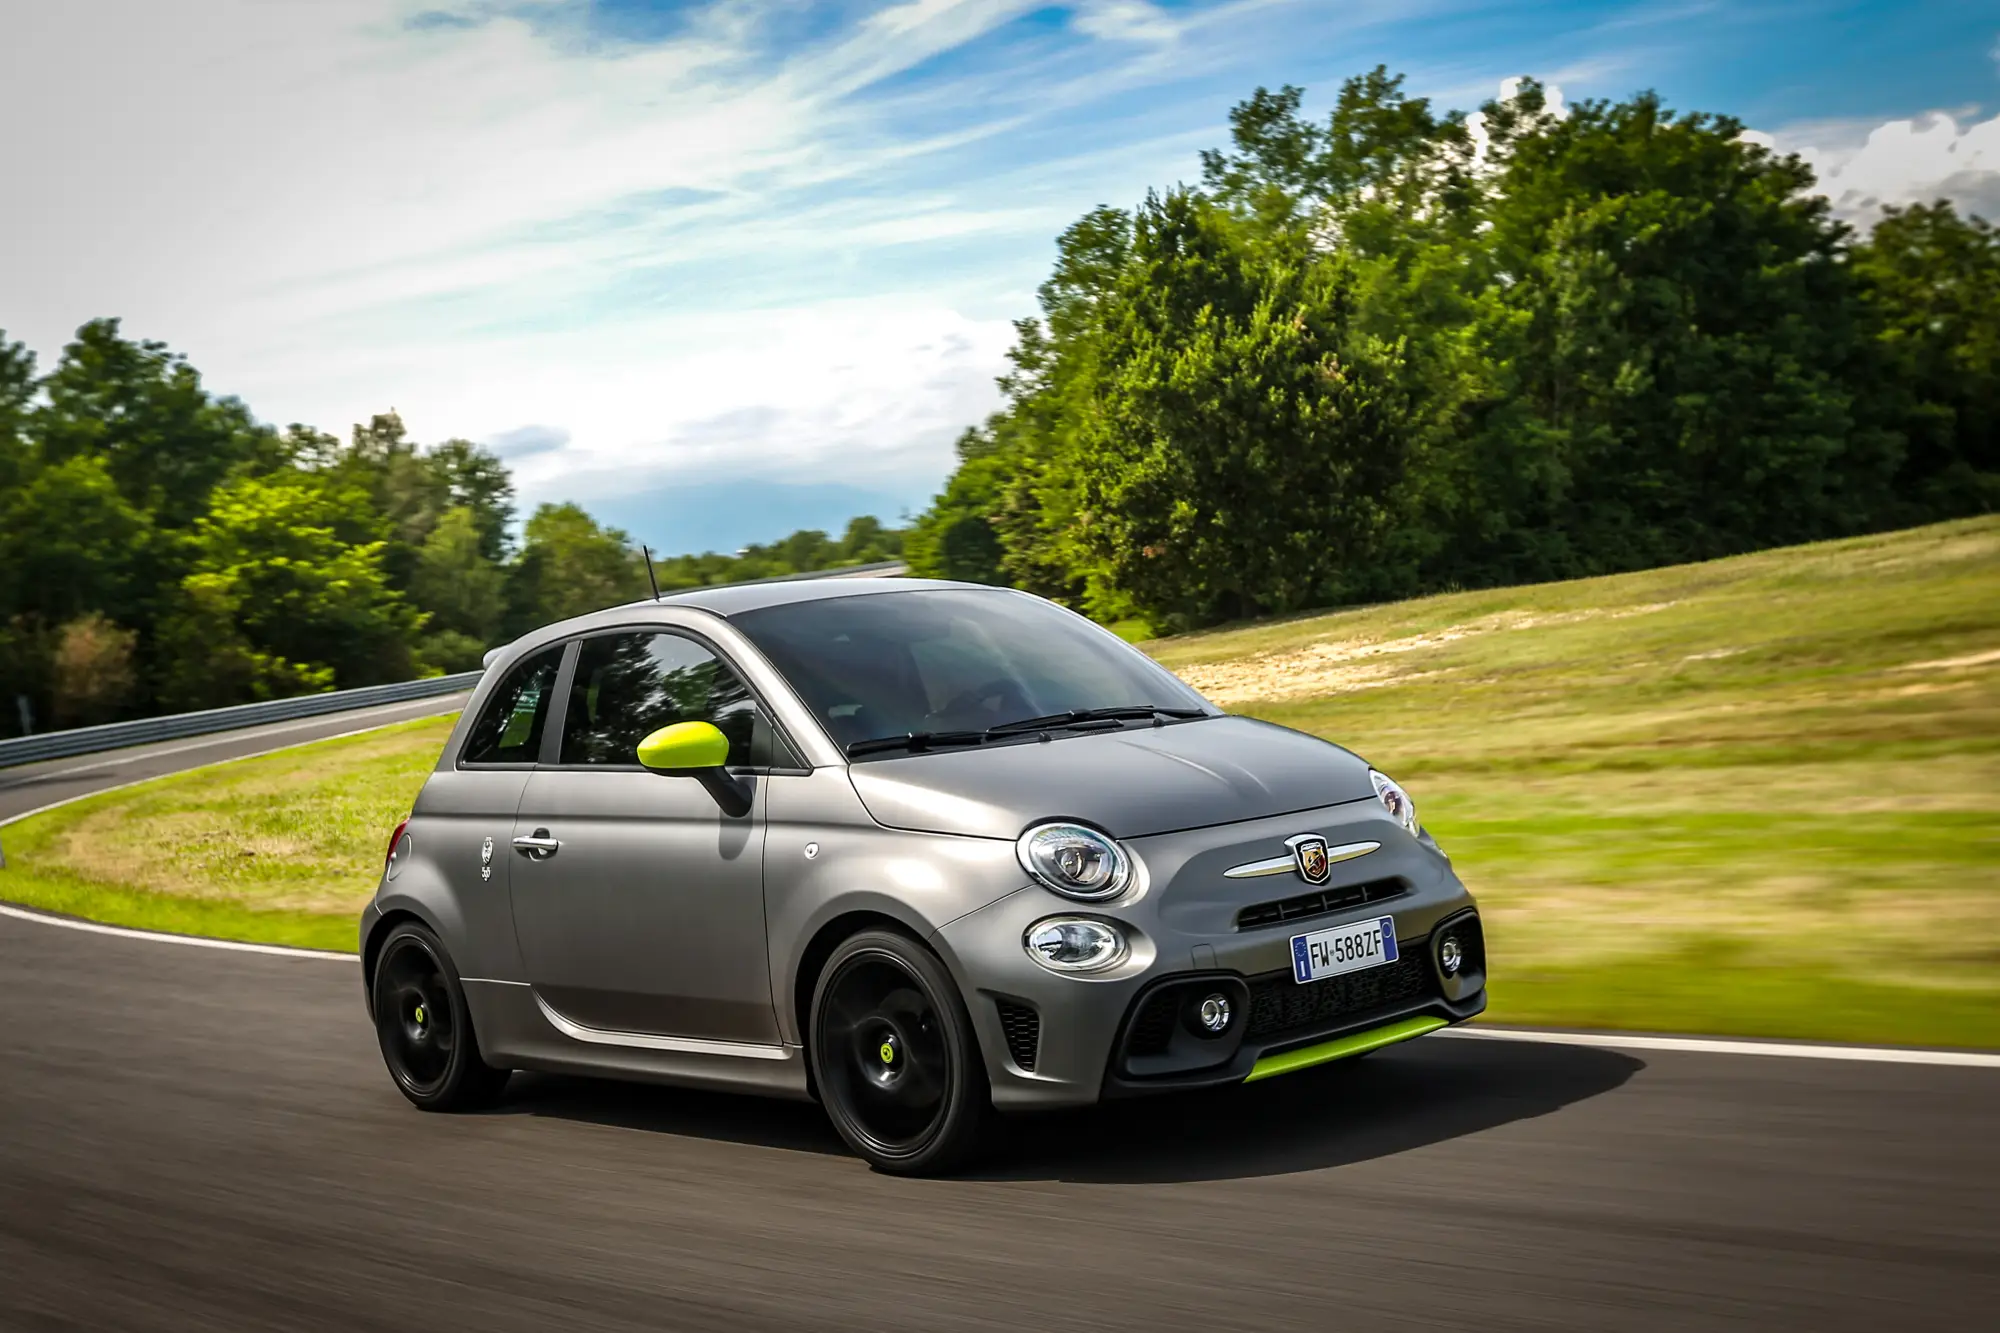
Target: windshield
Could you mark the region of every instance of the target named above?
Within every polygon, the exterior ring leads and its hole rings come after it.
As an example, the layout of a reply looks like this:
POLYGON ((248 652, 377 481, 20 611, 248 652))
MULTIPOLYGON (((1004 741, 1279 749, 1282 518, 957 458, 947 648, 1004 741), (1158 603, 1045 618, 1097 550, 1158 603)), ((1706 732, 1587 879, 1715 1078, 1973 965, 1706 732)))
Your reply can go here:
POLYGON ((907 734, 970 731, 1076 710, 1142 705, 1201 710, 1205 703, 1168 671, 1112 635, 1053 604, 1001 589, 935 589, 829 598, 775 606, 730 617, 782 673, 842 747, 867 739, 907 734))

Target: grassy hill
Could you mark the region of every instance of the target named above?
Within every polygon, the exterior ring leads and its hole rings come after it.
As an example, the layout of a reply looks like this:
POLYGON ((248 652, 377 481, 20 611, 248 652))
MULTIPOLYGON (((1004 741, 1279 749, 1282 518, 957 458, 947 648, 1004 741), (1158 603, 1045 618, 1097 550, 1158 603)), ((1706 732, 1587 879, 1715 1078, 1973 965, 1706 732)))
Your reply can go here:
MULTIPOLYGON (((1144 647, 1222 705, 1339 740, 1404 782, 1485 909, 1494 964, 1492 1020, 2000 1047, 2000 520, 1984 519, 1629 575, 1447 596, 1149 642, 1144 647)), ((88 800, 8 828, 0 897, 139 924, 351 948, 352 917, 371 889, 381 845, 433 760, 448 723, 433 721, 215 768, 88 800)))

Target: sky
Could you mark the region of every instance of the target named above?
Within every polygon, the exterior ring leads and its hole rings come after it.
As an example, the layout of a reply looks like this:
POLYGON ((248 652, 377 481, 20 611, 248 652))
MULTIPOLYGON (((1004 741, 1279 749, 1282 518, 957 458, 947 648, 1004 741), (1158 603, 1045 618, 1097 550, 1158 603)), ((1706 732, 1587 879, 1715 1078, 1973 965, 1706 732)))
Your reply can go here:
POLYGON ((1672 107, 1733 114, 1764 142, 1806 155, 1841 213, 1863 223, 1877 205, 1942 196, 2000 219, 2000 7, 1815 0, 1487 3, 1471 0, 718 0, 0 0, 0 327, 50 365, 79 324, 106 315, 187 355, 213 390, 242 398, 260 419, 345 433, 351 423, 394 408, 419 440, 469 437, 497 450, 514 470, 522 506, 571 499, 663 552, 728 549, 869 511, 892 523, 923 508, 951 468, 953 439, 993 409, 1014 319, 1031 314, 1059 232, 1085 210, 1199 177, 1199 150, 1225 141, 1228 109, 1260 86, 1302 85, 1309 113, 1327 110, 1341 80, 1383 62, 1440 105, 1470 109, 1524 74, 1555 84, 1569 102, 1656 89, 1672 107))

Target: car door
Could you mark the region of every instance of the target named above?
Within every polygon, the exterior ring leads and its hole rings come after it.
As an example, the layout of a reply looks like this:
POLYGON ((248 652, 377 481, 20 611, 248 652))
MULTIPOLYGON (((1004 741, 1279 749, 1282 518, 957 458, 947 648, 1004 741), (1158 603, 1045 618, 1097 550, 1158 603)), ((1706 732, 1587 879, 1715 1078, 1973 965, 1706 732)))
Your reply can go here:
POLYGON ((507 891, 511 857, 508 847, 521 794, 539 756, 557 688, 565 646, 560 644, 527 655, 508 670, 482 702, 469 728, 454 765, 430 775, 419 796, 411 823, 418 852, 436 866, 449 884, 464 934, 452 943, 466 976, 509 975, 517 950, 507 891))
POLYGON ((731 738, 731 770, 752 769, 753 750, 768 733, 757 703, 739 676, 711 647, 684 633, 650 627, 582 638, 564 678, 561 728, 525 788, 515 821, 510 898, 527 978, 560 1026, 591 1028, 590 1037, 619 1033, 756 1043, 778 1042, 767 960, 762 875, 765 805, 761 779, 749 773, 754 799, 747 815, 729 818, 696 780, 646 771, 635 760, 638 741, 662 726, 692 720, 712 722, 731 738))

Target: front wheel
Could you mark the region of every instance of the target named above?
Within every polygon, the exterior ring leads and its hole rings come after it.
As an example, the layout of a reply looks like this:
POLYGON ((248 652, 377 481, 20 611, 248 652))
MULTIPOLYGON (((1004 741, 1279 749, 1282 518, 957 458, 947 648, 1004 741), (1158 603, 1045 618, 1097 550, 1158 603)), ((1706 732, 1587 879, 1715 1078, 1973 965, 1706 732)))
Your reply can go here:
POLYGON ((399 1091, 420 1110, 449 1111, 478 1109, 495 1103, 511 1072, 487 1066, 481 1056, 459 978, 441 942, 429 929, 412 921, 393 928, 379 953, 371 988, 375 1022, 382 1054, 399 1091))
POLYGON ((866 931, 847 939, 826 963, 815 989, 809 1047, 813 1074, 828 1115, 848 1146, 878 1170, 899 1174, 940 1174, 962 1164, 979 1145, 991 1113, 990 1093, 976 1037, 958 989, 939 959, 909 938, 886 931, 866 931))

